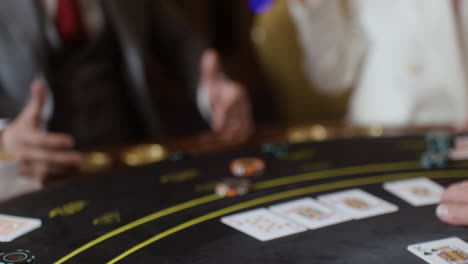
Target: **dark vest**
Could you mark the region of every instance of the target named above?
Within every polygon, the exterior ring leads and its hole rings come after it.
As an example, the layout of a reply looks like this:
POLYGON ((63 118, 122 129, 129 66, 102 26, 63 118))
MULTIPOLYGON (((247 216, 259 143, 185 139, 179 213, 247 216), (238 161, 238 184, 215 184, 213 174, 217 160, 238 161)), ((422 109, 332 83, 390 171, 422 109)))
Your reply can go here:
POLYGON ((54 115, 49 125, 49 130, 70 134, 75 138, 78 149, 82 149, 137 140, 142 138, 142 126, 128 96, 128 87, 122 77, 122 56, 116 35, 107 23, 98 37, 79 48, 63 48, 58 51, 51 51, 51 74, 50 79, 55 101, 54 115))

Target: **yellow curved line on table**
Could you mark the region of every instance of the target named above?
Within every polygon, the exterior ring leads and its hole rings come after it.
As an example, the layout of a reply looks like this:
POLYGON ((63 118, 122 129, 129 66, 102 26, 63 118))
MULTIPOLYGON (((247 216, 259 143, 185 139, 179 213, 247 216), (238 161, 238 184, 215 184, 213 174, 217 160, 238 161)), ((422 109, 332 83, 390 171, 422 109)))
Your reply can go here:
MULTIPOLYGON (((322 171, 306 173, 292 176, 288 176, 277 179, 260 182, 254 185, 254 190, 264 189, 298 182, 342 176, 347 176, 362 173, 384 172, 394 169, 400 170, 409 169, 415 169, 420 167, 419 162, 415 161, 408 162, 402 162, 382 163, 357 166, 326 170, 322 171)), ((130 223, 103 235, 89 242, 58 260, 53 264, 62 264, 79 254, 96 245, 122 233, 149 222, 176 212, 223 198, 216 195, 212 194, 171 207, 154 213, 130 223)), ((458 167, 463 165, 468 166, 468 162, 462 163, 460 162, 455 165, 458 167)))
POLYGON ((103 235, 96 239, 91 241, 79 248, 70 253, 59 260, 54 263, 59 264, 66 262, 77 255, 98 244, 106 240, 132 229, 149 222, 176 212, 186 209, 213 201, 223 198, 218 195, 214 194, 206 196, 196 199, 180 204, 176 205, 139 219, 103 235))
POLYGON ((411 161, 407 162, 380 163, 358 166, 348 167, 333 169, 321 170, 323 171, 305 173, 292 176, 289 176, 271 180, 265 181, 260 182, 254 185, 254 189, 264 189, 283 185, 297 183, 307 181, 330 178, 334 177, 356 175, 354 174, 370 173, 387 172, 393 170, 403 170, 416 169, 421 168, 419 161, 411 161))
POLYGON ((464 178, 468 177, 467 170, 461 171, 440 171, 404 173, 377 176, 339 181, 317 185, 295 189, 266 196, 255 199, 224 208, 188 221, 158 234, 147 240, 129 249, 107 263, 108 264, 114 264, 141 249, 161 239, 188 228, 201 223, 230 213, 267 203, 303 195, 343 188, 347 188, 380 183, 389 181, 398 180, 423 176, 431 178, 464 178), (439 175, 444 172, 447 175, 439 175))

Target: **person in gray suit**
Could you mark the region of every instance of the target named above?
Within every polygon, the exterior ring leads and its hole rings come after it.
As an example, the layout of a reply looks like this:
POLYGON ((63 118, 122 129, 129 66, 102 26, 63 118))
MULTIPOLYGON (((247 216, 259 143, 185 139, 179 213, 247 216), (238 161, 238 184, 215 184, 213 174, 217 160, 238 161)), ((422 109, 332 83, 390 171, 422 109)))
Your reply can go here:
POLYGON ((77 167, 82 162, 82 155, 77 149, 134 140, 164 136, 164 125, 161 121, 157 106, 152 100, 151 87, 158 87, 158 83, 151 83, 151 71, 161 63, 169 71, 175 74, 210 122, 213 130, 219 133, 227 140, 247 138, 253 130, 253 124, 248 96, 242 85, 223 76, 216 51, 204 49, 200 42, 187 31, 164 0, 15 0, 13 1, 0 1, 0 122, 5 124, 0 130, 0 152, 11 153, 20 160, 23 174, 43 179, 77 167))

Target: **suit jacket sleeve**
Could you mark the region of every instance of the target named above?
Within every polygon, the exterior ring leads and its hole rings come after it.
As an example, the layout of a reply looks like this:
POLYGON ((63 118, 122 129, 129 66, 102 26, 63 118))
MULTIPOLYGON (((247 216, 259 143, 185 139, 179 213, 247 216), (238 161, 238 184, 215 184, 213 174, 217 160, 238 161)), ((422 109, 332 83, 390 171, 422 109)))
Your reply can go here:
POLYGON ((201 40, 192 33, 179 17, 168 1, 164 0, 154 0, 150 1, 152 14, 151 20, 152 36, 152 44, 153 51, 158 58, 162 60, 172 73, 175 73, 177 78, 184 86, 189 88, 192 98, 196 99, 196 91, 199 84, 200 68, 200 59, 204 46, 201 40))
POLYGON ((329 94, 338 94, 352 87, 359 76, 360 72, 360 67, 367 48, 367 39, 355 17, 353 1, 331 0, 326 0, 322 1, 288 1, 289 10, 298 32, 298 38, 303 48, 304 60, 304 66, 306 74, 313 86, 323 92, 329 94))

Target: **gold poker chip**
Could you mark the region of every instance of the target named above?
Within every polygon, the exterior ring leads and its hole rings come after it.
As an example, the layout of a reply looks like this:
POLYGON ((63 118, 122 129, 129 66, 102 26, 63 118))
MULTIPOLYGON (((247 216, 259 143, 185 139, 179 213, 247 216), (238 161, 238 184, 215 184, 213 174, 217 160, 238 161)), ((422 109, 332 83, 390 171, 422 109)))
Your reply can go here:
POLYGON ((143 145, 140 145, 127 150, 122 155, 122 160, 126 165, 131 166, 139 166, 161 161, 166 160, 168 155, 166 149, 162 146, 158 144, 147 144, 143 145))
POLYGON ((100 171, 108 169, 112 167, 112 161, 111 157, 107 154, 102 152, 92 152, 85 155, 84 160, 80 168, 80 171, 85 173, 94 172, 100 171))

